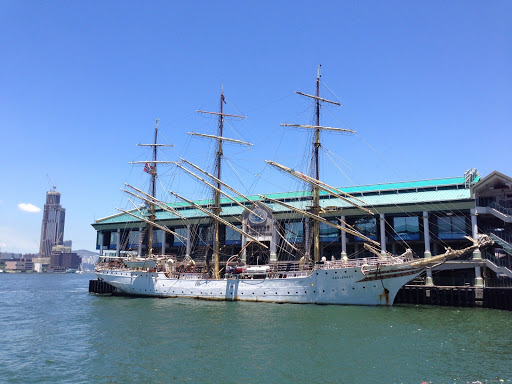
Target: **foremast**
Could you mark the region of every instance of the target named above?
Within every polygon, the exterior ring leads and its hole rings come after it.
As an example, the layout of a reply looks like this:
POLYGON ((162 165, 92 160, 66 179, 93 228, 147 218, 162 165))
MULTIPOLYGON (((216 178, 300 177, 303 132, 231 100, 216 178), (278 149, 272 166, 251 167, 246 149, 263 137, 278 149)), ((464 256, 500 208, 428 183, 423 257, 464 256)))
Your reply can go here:
POLYGON ((158 200, 156 198, 156 189, 157 167, 157 163, 171 163, 166 161, 162 162, 157 160, 157 148, 161 146, 167 146, 171 147, 174 145, 158 144, 158 125, 160 120, 158 117, 155 122, 154 135, 154 142, 151 144, 138 144, 138 146, 147 146, 152 147, 152 160, 148 161, 142 161, 130 162, 130 164, 145 164, 144 171, 150 175, 150 199, 144 199, 149 206, 149 215, 147 220, 143 220, 148 224, 148 249, 147 256, 151 256, 153 253, 153 227, 156 226, 162 229, 160 226, 155 225, 155 205, 158 200))

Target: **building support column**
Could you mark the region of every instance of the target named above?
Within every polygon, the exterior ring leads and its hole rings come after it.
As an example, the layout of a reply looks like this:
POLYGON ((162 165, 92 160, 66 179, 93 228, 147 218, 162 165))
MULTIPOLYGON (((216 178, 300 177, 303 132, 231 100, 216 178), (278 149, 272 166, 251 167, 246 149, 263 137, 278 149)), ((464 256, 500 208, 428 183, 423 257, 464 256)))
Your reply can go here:
POLYGON ((481 273, 481 269, 480 265, 475 265, 475 281, 474 286, 479 288, 483 288, 484 286, 484 282, 481 273))
MULTIPOLYGON (((478 240, 478 233, 477 216, 476 209, 471 209, 471 217, 472 235, 473 239, 478 240)), ((473 252, 472 260, 481 260, 482 258, 480 249, 476 248, 473 252)))
POLYGON ((120 252, 121 234, 121 230, 119 227, 117 230, 117 237, 116 252, 116 256, 119 257, 120 257, 120 252))
POLYGON ((386 241, 385 222, 385 216, 382 212, 380 215, 380 227, 381 247, 381 253, 382 255, 386 255, 386 241))
POLYGON ((166 242, 167 232, 162 230, 162 241, 161 250, 161 254, 164 255, 166 251, 166 242))
MULTIPOLYGON (((345 231, 341 231, 341 259, 346 259, 347 257, 347 234, 345 231)), ((346 226, 346 218, 345 216, 341 216, 341 227, 345 228, 346 226)))
MULTIPOLYGON (((241 246, 243 250, 241 253, 241 260, 244 264, 246 261, 246 254, 247 256, 246 250, 247 240, 246 236, 242 234, 241 241, 241 246)), ((247 233, 247 225, 245 219, 242 223, 242 231, 245 233, 247 233)))
POLYGON ((138 250, 138 256, 142 256, 142 251, 143 233, 143 228, 141 227, 139 227, 139 233, 138 250))
POLYGON ((428 286, 434 286, 432 275, 432 270, 431 268, 427 268, 426 271, 426 280, 425 285, 428 286))
MULTIPOLYGON (((428 211, 423 211, 424 243, 424 258, 432 258, 430 239, 429 216, 428 211)), ((426 274, 426 279, 425 286, 434 286, 432 275, 432 269, 427 267, 426 274)))
POLYGON ((191 224, 187 224, 186 229, 186 257, 190 257, 191 250, 192 244, 192 235, 191 224))
MULTIPOLYGON (((478 233, 477 216, 476 209, 470 209, 471 215, 472 235, 473 239, 478 240, 478 233)), ((481 273, 481 268, 479 265, 475 265, 475 280, 474 287, 483 287, 484 285, 483 279, 481 273)), ((473 251, 472 260, 481 260, 482 258, 481 252, 479 248, 478 248, 473 251)))
POLYGON ((424 238, 424 249, 425 247, 424 254, 424 258, 429 258, 432 256, 431 251, 430 237, 429 220, 429 214, 426 210, 425 212, 424 210, 423 215, 424 238))
POLYGON ((277 245, 278 241, 277 226, 275 222, 273 222, 272 225, 272 236, 270 244, 270 262, 274 262, 277 261, 277 245))

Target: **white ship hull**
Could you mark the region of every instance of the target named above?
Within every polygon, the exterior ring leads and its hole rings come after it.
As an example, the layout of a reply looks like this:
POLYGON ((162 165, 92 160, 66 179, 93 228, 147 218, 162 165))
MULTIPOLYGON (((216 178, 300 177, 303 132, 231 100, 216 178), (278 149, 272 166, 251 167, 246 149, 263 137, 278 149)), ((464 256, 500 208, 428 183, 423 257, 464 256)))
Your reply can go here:
POLYGON ((362 267, 317 269, 311 271, 289 274, 284 278, 243 278, 235 277, 215 280, 201 278, 199 274, 181 274, 179 278, 166 276, 165 272, 149 272, 133 270, 121 270, 108 269, 97 271, 98 278, 112 285, 120 292, 127 295, 158 297, 182 297, 213 300, 270 302, 285 303, 344 304, 351 305, 392 305, 399 289, 422 272, 424 268, 414 268, 405 264, 400 265, 386 266, 366 272, 362 267))

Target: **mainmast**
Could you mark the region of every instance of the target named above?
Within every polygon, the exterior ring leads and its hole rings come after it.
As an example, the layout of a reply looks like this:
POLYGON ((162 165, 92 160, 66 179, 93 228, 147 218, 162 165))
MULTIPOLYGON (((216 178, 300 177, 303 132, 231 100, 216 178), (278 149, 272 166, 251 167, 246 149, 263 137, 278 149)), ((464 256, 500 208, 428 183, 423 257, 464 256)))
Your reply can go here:
MULTIPOLYGON (((220 249, 219 222, 220 221, 214 220, 214 251, 213 249, 214 257, 214 275, 216 279, 220 278, 219 273, 219 253, 220 249)), ((216 156, 216 167, 217 171, 216 173, 217 179, 221 180, 221 163, 223 152, 222 145, 223 141, 218 139, 218 146, 216 156)), ((220 203, 220 195, 221 183, 217 181, 217 187, 214 191, 214 213, 219 217, 222 209, 220 203)), ((221 90, 220 105, 220 113, 218 117, 219 121, 218 132, 218 136, 223 137, 223 125, 224 121, 223 110, 223 105, 225 102, 223 91, 223 86, 221 90)))
MULTIPOLYGON (((216 188, 213 188, 214 196, 214 205, 212 208, 214 214, 219 217, 222 210, 220 202, 221 188, 223 184, 220 180, 221 178, 221 170, 223 151, 223 141, 235 142, 241 144, 252 145, 252 144, 230 139, 223 138, 223 132, 224 118, 225 116, 245 119, 245 116, 234 115, 230 114, 225 114, 223 110, 223 105, 226 103, 222 87, 221 91, 220 102, 220 110, 218 113, 199 110, 196 112, 218 115, 218 136, 200 134, 189 132, 189 134, 211 138, 217 140, 217 146, 215 167, 216 171, 216 188)), ((219 232, 220 226, 218 220, 214 220, 214 245, 213 249, 214 267, 214 276, 216 279, 220 278, 219 272, 220 248, 220 236, 219 232)))
MULTIPOLYGON (((155 199, 156 191, 156 182, 157 150, 157 146, 158 126, 159 120, 157 117, 155 124, 154 138, 153 153, 153 161, 152 165, 150 169, 151 181, 151 195, 153 199, 155 199)), ((148 236, 148 256, 151 256, 153 251, 153 224, 155 220, 155 203, 150 203, 149 227, 148 236)))

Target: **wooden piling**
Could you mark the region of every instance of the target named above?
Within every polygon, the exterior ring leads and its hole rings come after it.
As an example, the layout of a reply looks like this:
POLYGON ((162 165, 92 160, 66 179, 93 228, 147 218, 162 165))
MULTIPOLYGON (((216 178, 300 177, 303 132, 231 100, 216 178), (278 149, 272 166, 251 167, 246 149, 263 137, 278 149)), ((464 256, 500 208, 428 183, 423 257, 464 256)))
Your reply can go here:
POLYGON ((462 307, 482 307, 505 310, 512 310, 512 288, 494 288, 458 287, 425 286, 413 285, 406 285, 399 290, 394 302, 396 304, 411 304, 432 305, 462 307))
POLYGON ((104 294, 113 294, 116 292, 116 288, 102 280, 90 280, 89 283, 89 293, 104 294))

